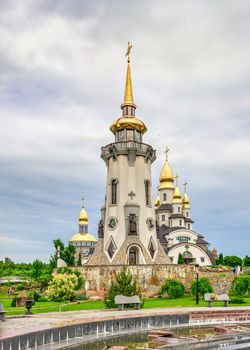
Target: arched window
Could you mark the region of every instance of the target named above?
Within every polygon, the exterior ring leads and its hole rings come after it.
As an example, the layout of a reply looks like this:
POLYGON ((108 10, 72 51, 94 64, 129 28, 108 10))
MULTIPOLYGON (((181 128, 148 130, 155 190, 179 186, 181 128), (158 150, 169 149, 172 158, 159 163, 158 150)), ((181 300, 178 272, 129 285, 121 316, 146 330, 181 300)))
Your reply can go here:
POLYGON ((149 180, 146 180, 145 183, 145 191, 146 205, 148 205, 149 207, 150 203, 150 184, 149 180))
POLYGON ((165 192, 163 195, 163 201, 167 201, 167 194, 165 192))
POLYGON ((180 209, 182 208, 178 207, 178 213, 180 213, 180 209))
POLYGON ((117 204, 117 180, 115 179, 114 178, 111 182, 111 204, 117 204))

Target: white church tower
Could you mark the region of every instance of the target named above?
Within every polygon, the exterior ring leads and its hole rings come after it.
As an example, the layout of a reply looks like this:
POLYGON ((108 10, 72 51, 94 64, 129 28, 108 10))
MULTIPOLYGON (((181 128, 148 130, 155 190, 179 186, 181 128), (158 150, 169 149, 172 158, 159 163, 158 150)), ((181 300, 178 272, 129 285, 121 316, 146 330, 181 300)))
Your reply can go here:
POLYGON ((99 238, 100 242, 96 250, 94 259, 91 259, 90 263, 96 263, 96 257, 104 254, 106 263, 115 264, 127 264, 131 265, 161 263, 169 263, 169 260, 162 247, 157 240, 155 212, 152 197, 151 165, 156 158, 155 151, 150 145, 143 143, 143 136, 147 129, 144 123, 135 116, 136 106, 133 99, 132 84, 130 66, 130 52, 132 45, 129 43, 127 54, 128 58, 124 100, 121 106, 122 112, 122 116, 111 124, 110 130, 114 135, 115 141, 102 148, 101 158, 105 161, 107 168, 107 173, 105 203, 102 209, 102 219, 99 225, 99 238))

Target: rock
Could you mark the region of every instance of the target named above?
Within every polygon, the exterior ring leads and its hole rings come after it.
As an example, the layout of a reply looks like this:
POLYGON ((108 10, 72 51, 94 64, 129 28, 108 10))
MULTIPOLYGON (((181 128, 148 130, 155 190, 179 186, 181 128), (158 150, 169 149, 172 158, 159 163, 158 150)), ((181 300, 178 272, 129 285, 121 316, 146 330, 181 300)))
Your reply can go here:
POLYGON ((90 296, 88 299, 92 301, 100 300, 104 300, 99 296, 90 296))
POLYGON ((89 299, 93 297, 97 297, 99 298, 95 300, 104 300, 107 294, 107 292, 103 290, 98 290, 96 291, 87 291, 86 294, 86 298, 90 300, 94 300, 93 299, 89 299))

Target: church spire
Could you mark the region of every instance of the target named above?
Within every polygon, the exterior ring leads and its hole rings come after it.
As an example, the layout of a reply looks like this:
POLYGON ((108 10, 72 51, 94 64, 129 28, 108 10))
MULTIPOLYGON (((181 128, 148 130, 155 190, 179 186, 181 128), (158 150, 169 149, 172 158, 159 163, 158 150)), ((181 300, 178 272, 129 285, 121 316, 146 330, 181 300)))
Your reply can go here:
MULTIPOLYGON (((136 105, 134 104, 133 95, 132 83, 130 65, 130 52, 132 48, 132 45, 129 41, 128 43, 128 47, 125 56, 127 56, 127 68, 126 79, 124 96, 124 100, 122 105, 121 106, 122 109, 124 109, 124 107, 132 106, 132 107, 136 108, 136 105)), ((134 115, 133 113, 132 115, 134 115)))

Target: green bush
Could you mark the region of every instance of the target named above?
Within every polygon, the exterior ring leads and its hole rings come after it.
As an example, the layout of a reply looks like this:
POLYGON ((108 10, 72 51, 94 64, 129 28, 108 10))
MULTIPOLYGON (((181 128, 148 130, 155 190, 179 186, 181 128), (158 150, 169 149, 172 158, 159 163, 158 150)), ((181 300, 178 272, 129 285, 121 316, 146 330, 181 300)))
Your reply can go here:
POLYGON ((41 295, 38 291, 34 290, 33 295, 33 297, 34 301, 38 301, 41 296, 41 295))
POLYGON ((180 253, 179 252, 178 259, 178 260, 177 264, 185 264, 185 262, 182 254, 180 253))
MULTIPOLYGON (((119 295, 130 296, 137 295, 141 298, 141 294, 139 289, 136 284, 136 282, 132 280, 132 276, 129 271, 126 270, 126 268, 123 268, 121 272, 116 275, 116 280, 112 282, 109 291, 108 295, 105 299, 104 302, 106 307, 109 308, 113 308, 117 307, 114 300, 115 296, 119 295)), ((130 306, 129 304, 128 307, 130 306)))
POLYGON ((49 300, 49 299, 43 296, 39 297, 40 298, 36 301, 41 302, 48 302, 49 300))
POLYGON ((236 256, 225 256, 224 259, 224 264, 225 266, 229 266, 234 267, 238 265, 241 266, 242 264, 242 259, 240 257, 236 256))
POLYGON ((86 296, 84 295, 76 294, 75 299, 75 300, 79 301, 78 300, 80 301, 81 300, 86 300, 86 296))
POLYGON ((18 295, 14 295, 14 296, 11 301, 10 306, 12 307, 16 307, 16 303, 21 300, 21 297, 18 295))
POLYGON ((174 299, 183 297, 185 293, 185 287, 180 281, 173 279, 167 279, 162 286, 159 292, 160 297, 161 296, 165 294, 168 294, 168 296, 170 299, 174 299))
POLYGON ((250 295, 250 275, 245 275, 247 276, 240 276, 235 278, 233 282, 231 290, 231 294, 235 296, 246 297, 250 295))
MULTIPOLYGON (((212 286, 208 277, 201 277, 198 282, 199 296, 200 294, 203 298, 205 293, 213 293, 214 291, 213 287, 212 286)), ((196 295, 197 281, 195 280, 193 280, 191 284, 191 295, 196 295)))
POLYGON ((246 302, 247 301, 242 298, 238 297, 232 297, 229 302, 231 304, 245 304, 246 302))
POLYGON ((25 289, 25 287, 23 283, 19 283, 18 285, 17 283, 16 290, 17 291, 21 291, 25 289))

